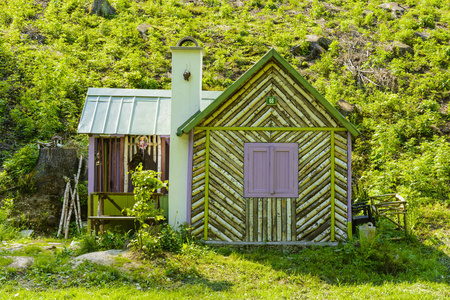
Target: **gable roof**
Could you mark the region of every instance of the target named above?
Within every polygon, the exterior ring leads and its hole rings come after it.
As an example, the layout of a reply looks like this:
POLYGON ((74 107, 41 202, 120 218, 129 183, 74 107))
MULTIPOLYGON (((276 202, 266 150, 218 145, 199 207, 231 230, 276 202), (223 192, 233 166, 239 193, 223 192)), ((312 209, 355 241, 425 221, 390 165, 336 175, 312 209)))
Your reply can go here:
MULTIPOLYGON (((171 95, 171 90, 122 89, 100 88, 89 88, 83 110, 78 127, 78 133, 97 134, 103 134, 148 135, 152 134, 161 135, 170 135, 171 95)), ((203 91, 200 105, 200 109, 203 110, 219 96, 222 92, 203 91)))
POLYGON ((359 132, 353 124, 352 124, 332 105, 308 82, 274 49, 272 48, 251 68, 230 86, 205 109, 197 112, 193 115, 177 129, 177 135, 180 136, 184 133, 188 132, 199 124, 203 119, 209 115, 225 101, 262 67, 271 59, 274 59, 282 65, 307 91, 313 95, 338 122, 355 136, 359 135, 359 132))

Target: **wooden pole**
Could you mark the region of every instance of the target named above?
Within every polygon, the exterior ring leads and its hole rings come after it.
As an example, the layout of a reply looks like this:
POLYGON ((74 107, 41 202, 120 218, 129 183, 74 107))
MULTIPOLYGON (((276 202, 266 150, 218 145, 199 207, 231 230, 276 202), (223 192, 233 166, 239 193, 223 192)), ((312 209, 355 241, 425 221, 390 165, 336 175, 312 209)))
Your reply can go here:
POLYGON ((61 214, 61 216, 58 233, 57 232, 57 237, 59 237, 62 231, 63 225, 65 222, 66 208, 68 204, 68 193, 70 189, 70 181, 67 181, 64 195, 63 206, 61 214))
POLYGON ((205 211, 204 216, 204 240, 207 241, 208 237, 208 229, 209 201, 209 170, 210 142, 210 132, 208 128, 206 131, 206 141, 205 145, 206 149, 205 166, 205 202, 204 207, 205 211))
MULTIPOLYGON (((75 220, 78 233, 80 230, 79 224, 78 221, 78 212, 76 202, 76 196, 78 195, 77 190, 77 184, 76 177, 74 174, 75 184, 74 188, 71 192, 71 202, 75 205, 73 205, 75 217, 75 220)), ((70 222, 70 218, 68 222, 69 224, 70 222)))
POLYGON ((70 222, 71 217, 74 206, 74 203, 73 194, 71 198, 70 208, 68 212, 68 213, 65 224, 65 237, 63 238, 67 239, 68 238, 68 234, 70 222))
MULTIPOLYGON (((81 213, 80 201, 79 197, 79 193, 77 191, 76 197, 77 197, 76 201, 78 210, 78 220, 80 228, 80 229, 82 228, 81 213)), ((79 181, 79 179, 81 171, 83 159, 83 155, 80 155, 80 159, 79 166, 76 179, 76 189, 77 189, 79 181)))
POLYGON ((335 134, 333 130, 331 133, 331 241, 334 242, 335 240, 335 134))

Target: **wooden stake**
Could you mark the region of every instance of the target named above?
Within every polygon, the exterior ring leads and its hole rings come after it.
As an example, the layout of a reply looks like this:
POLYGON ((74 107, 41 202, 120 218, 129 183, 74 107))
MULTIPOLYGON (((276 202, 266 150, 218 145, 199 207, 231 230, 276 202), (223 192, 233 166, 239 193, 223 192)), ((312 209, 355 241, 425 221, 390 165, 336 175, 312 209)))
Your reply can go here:
POLYGON ((70 205, 70 209, 69 209, 65 225, 66 223, 64 230, 65 228, 65 239, 69 238, 68 237, 68 234, 70 222, 71 217, 73 208, 74 208, 74 201, 73 197, 72 197, 70 205))
POLYGON ((61 216, 58 233, 57 232, 57 237, 59 237, 61 233, 63 226, 64 223, 65 225, 66 208, 68 204, 68 193, 70 189, 70 181, 67 181, 66 187, 64 195, 63 206, 61 216))

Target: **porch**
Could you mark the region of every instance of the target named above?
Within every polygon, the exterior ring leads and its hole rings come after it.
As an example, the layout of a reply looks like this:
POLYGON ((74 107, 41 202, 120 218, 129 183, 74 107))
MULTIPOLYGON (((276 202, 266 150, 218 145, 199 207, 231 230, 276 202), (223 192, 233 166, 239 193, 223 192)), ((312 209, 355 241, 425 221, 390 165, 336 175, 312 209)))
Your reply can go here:
MULTIPOLYGON (((137 219, 132 216, 127 216, 125 209, 130 208, 136 203, 133 193, 107 192, 96 192, 90 194, 88 206, 88 231, 94 230, 96 235, 100 232, 102 233, 106 230, 118 226, 125 230, 134 229, 134 223, 137 219)), ((164 217, 168 218, 168 194, 155 193, 152 199, 154 202, 156 209, 162 209, 164 217)), ((151 224, 156 221, 150 217, 145 220, 151 224)))

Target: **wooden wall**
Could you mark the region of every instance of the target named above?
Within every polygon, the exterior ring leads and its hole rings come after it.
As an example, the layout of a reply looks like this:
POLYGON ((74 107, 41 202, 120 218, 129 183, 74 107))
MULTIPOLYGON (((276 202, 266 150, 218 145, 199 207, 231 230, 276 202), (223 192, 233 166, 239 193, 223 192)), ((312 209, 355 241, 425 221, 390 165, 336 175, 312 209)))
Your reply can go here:
POLYGON ((219 241, 306 241, 321 242, 346 239, 347 232, 347 133, 319 102, 303 89, 286 70, 275 61, 270 61, 233 94, 194 130, 193 168, 192 173, 191 226, 196 237, 219 241), (245 142, 292 143, 299 143, 299 198, 243 198, 244 144, 245 142), (265 99, 269 96, 276 96, 279 103, 275 106, 265 106, 265 99))

